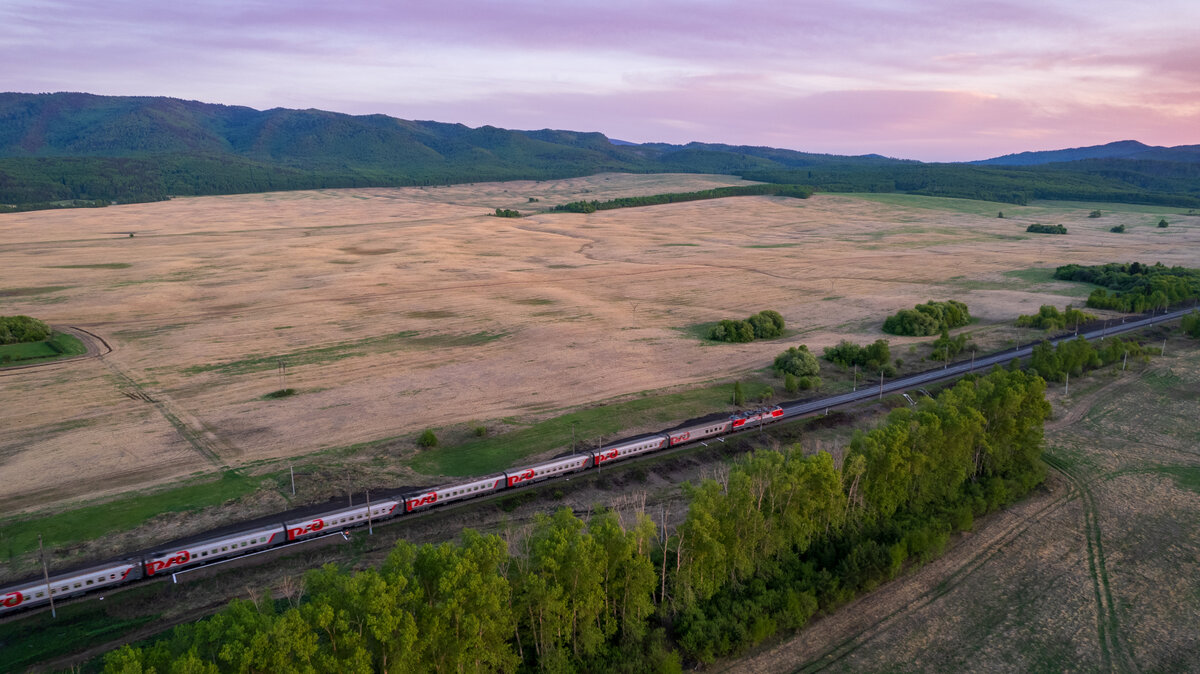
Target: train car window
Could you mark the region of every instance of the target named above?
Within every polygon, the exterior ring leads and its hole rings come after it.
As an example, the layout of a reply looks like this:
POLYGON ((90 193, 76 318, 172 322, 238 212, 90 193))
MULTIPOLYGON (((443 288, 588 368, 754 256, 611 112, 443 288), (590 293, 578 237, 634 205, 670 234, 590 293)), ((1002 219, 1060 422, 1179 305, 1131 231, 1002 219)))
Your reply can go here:
POLYGON ((86 585, 92 585, 93 583, 93 581, 89 579, 89 580, 86 581, 86 585))
POLYGON ((40 598, 44 596, 44 592, 38 592, 35 596, 35 598, 40 598))

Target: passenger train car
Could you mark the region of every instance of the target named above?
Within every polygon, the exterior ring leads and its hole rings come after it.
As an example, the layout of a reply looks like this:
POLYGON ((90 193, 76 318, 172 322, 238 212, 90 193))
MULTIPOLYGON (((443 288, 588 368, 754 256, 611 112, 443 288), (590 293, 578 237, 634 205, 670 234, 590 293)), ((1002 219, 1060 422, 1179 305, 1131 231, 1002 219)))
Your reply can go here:
POLYGON ((130 582, 157 577, 311 538, 342 531, 436 506, 516 488, 602 466, 610 461, 617 461, 779 421, 785 416, 783 408, 776 406, 623 441, 581 454, 559 457, 546 462, 460 483, 446 485, 388 500, 321 513, 309 518, 257 526, 227 534, 162 548, 140 557, 114 561, 81 570, 19 583, 0 589, 0 617, 51 602, 51 598, 70 597, 114 587, 130 582))

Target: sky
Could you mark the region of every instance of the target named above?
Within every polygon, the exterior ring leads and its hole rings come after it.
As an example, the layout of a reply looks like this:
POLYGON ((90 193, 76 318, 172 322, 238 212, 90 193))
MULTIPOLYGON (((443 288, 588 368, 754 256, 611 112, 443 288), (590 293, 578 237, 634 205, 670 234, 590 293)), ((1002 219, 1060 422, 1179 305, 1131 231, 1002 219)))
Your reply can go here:
POLYGON ((27 92, 80 91, 111 95, 158 95, 257 108, 307 108, 519 129, 549 128, 594 131, 631 142, 713 142, 768 146, 835 154, 876 154, 927 161, 966 161, 1016 152, 1093 145, 1129 138, 1156 145, 1200 144, 1200 3, 1196 0, 1023 0, 1001 1, 951 0, 795 0, 435 0, 191 0, 0 0, 0 90, 27 92))

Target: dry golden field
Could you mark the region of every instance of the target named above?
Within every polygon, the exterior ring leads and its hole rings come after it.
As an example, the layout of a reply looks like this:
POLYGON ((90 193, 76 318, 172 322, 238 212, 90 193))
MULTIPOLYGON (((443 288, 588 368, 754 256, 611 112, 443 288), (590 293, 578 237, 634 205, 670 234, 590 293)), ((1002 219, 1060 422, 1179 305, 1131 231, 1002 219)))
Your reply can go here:
POLYGON ((1080 302, 1086 288, 1045 280, 1043 269, 1062 264, 1134 260, 1196 266, 1200 263, 1200 218, 1173 215, 1174 209, 1124 207, 1089 220, 1090 204, 1007 205, 923 197, 819 195, 807 200, 754 196, 585 214, 543 214, 514 220, 489 216, 495 207, 529 209, 574 200, 693 190, 742 182, 724 175, 603 175, 559 181, 498 183, 431 188, 337 190, 176 199, 170 202, 0 215, 0 314, 27 314, 94 332, 115 349, 106 357, 0 374, 0 511, 13 513, 272 459, 458 424, 531 416, 650 389, 724 379, 765 366, 786 345, 803 342, 818 351, 842 338, 875 339, 884 315, 929 299, 961 298, 985 324, 1006 322, 1045 303, 1080 302), (787 339, 741 345, 704 345, 687 327, 770 308, 780 311, 796 334, 787 339), (1065 223, 1068 236, 1026 235, 1030 222, 1065 223), (276 401, 261 397, 285 386, 299 394, 276 401), (1162 213, 1173 222, 1168 230, 1153 227, 1162 213), (1108 233, 1119 222, 1129 225, 1127 234, 1108 233))

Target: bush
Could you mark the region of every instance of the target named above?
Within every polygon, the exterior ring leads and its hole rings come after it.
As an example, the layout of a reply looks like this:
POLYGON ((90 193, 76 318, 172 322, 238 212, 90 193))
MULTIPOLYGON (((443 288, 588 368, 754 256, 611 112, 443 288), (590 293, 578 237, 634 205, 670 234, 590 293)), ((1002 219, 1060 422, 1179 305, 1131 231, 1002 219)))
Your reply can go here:
POLYGON ((856 365, 869 370, 878 370, 884 367, 890 360, 890 348, 887 340, 880 339, 865 347, 862 347, 843 339, 837 346, 824 348, 823 358, 844 368, 848 368, 856 365))
POLYGON ((1108 231, 1115 233, 1125 233, 1126 229, 1125 225, 1121 224, 1113 227, 1108 231))
POLYGON ((48 339, 52 333, 50 327, 42 321, 25 315, 17 315, 13 316, 0 316, 0 344, 10 344, 42 341, 48 339))
POLYGON ((1200 313, 1193 311, 1192 313, 1184 316, 1181 322, 1181 326, 1184 332, 1191 337, 1200 339, 1200 313))
POLYGON ((488 431, 486 426, 476 426, 473 430, 474 435, 477 437, 485 437, 488 431))
POLYGON ((1168 221, 1164 218, 1161 218, 1157 225, 1160 228, 1167 228, 1169 225, 1168 221))
POLYGON ((942 302, 932 301, 918 305, 910 310, 902 310, 886 319, 883 325, 883 331, 891 334, 911 336, 928 336, 937 334, 942 331, 966 325, 970 322, 971 318, 966 304, 952 300, 942 302))
POLYGON ((1067 229, 1061 224, 1054 225, 1032 224, 1027 227, 1026 232, 1033 233, 1056 234, 1067 234, 1067 229))
POLYGON ((820 367, 816 357, 811 353, 805 345, 797 347, 791 347, 777 357, 773 365, 774 369, 782 376, 789 373, 797 377, 809 377, 817 375, 820 367))
POLYGON ((745 396, 740 382, 735 382, 733 392, 733 404, 737 406, 741 406, 745 404, 745 396))
POLYGON ((785 323, 781 314, 772 310, 764 310, 743 320, 721 320, 708 333, 709 340, 739 343, 751 342, 755 339, 771 339, 781 336, 784 331, 785 323))
POLYGON ((800 389, 800 385, 797 377, 789 372, 785 373, 784 380, 785 391, 789 394, 796 394, 800 389))
POLYGON ((768 387, 762 391, 759 396, 759 401, 763 403, 769 402, 774 396, 774 391, 772 387, 768 387))
POLYGON ((496 217, 511 218, 518 218, 522 217, 520 212, 516 210, 496 208, 494 214, 496 217))
POLYGON ((1091 218, 1098 218, 1102 217, 1102 214, 1100 210, 1094 210, 1089 213, 1088 217, 1091 218))
POLYGON ((432 448, 438 446, 438 440, 432 429, 425 429, 418 439, 418 446, 425 448, 432 448))

